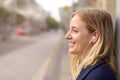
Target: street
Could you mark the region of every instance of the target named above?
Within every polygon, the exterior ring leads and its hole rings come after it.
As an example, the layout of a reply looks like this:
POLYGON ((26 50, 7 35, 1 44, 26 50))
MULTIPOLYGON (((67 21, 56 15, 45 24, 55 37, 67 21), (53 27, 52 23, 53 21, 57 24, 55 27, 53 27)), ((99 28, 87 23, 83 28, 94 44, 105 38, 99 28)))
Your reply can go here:
MULTIPOLYGON (((46 35, 45 36, 47 37, 43 37, 43 35, 41 39, 41 36, 37 37, 37 41, 36 39, 35 42, 18 49, 14 50, 10 52, 8 52, 4 55, 0 56, 0 80, 68 80, 70 79, 69 64, 69 54, 67 52, 66 42, 64 38, 64 35, 62 31, 58 31, 56 32, 50 32, 46 35)), ((25 40, 29 39, 31 38, 27 38, 25 40)))

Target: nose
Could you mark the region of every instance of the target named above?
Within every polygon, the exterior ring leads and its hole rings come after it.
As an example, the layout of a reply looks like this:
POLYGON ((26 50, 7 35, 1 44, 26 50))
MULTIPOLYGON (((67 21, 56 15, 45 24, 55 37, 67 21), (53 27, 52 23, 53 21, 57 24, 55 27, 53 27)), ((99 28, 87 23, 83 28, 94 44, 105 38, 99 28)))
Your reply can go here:
POLYGON ((71 40, 71 36, 69 31, 68 31, 65 36, 65 38, 69 40, 70 38, 71 40))

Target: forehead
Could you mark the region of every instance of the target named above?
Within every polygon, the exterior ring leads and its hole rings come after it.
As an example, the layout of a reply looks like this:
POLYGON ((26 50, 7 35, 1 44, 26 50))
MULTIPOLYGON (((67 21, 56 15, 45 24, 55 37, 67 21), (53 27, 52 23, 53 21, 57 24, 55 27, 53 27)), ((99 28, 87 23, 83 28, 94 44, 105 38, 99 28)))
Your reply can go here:
POLYGON ((77 15, 76 15, 73 17, 72 18, 70 22, 70 27, 82 28, 85 27, 85 22, 83 22, 81 18, 77 15))

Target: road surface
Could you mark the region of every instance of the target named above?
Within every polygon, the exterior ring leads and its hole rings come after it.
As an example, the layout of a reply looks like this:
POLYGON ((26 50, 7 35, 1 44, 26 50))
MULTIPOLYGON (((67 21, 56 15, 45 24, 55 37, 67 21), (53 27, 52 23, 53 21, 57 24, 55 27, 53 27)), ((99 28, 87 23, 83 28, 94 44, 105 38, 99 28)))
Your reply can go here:
MULTIPOLYGON (((45 37, 37 37, 37 41, 31 44, 13 51, 7 53, 7 54, 0 56, 0 80, 64 80, 68 80, 70 76, 69 67, 69 56, 66 51, 67 47, 66 46, 66 41, 64 39, 64 35, 62 31, 57 31, 59 32, 51 32, 45 37)), ((26 40, 29 39, 31 38, 26 38, 26 40)))

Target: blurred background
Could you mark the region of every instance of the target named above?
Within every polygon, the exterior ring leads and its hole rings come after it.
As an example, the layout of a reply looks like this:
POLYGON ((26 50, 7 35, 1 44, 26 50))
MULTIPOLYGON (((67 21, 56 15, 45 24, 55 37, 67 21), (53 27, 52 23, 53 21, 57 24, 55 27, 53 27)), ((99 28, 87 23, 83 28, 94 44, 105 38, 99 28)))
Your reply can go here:
POLYGON ((69 26, 69 22, 71 13, 77 9, 80 8, 91 7, 98 8, 102 8, 108 11, 112 16, 114 24, 115 26, 116 10, 116 0, 0 0, 0 80, 70 80, 71 76, 70 71, 70 56, 68 52, 67 51, 68 47, 67 46, 67 42, 64 37, 65 33, 66 33, 69 26))

